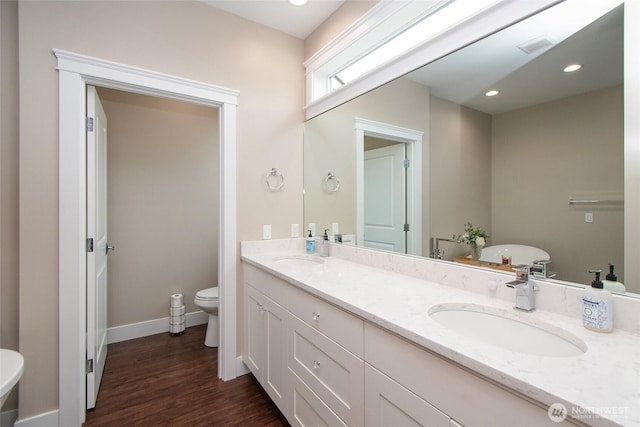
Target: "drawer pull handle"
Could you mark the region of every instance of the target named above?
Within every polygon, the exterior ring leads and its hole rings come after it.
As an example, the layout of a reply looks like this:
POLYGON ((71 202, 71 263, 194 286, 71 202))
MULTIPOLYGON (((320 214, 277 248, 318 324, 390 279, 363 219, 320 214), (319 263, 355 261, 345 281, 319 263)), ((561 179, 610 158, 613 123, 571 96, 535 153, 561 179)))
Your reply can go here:
POLYGON ((320 362, 316 360, 314 360, 313 363, 314 370, 315 369, 317 370, 319 368, 320 364, 320 362))
POLYGON ((318 321, 320 317, 320 314, 315 312, 313 312, 312 315, 312 317, 314 321, 318 321))

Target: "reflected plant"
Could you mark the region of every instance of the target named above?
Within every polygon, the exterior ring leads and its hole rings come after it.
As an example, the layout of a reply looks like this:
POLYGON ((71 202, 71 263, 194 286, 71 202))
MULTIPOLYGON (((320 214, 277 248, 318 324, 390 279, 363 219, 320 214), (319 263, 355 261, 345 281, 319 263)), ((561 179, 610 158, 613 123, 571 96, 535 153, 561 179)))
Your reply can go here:
POLYGON ((454 235, 453 239, 461 243, 465 243, 469 245, 474 248, 481 247, 485 246, 489 237, 486 231, 479 227, 474 228, 473 224, 470 222, 465 223, 465 232, 458 236, 454 235))

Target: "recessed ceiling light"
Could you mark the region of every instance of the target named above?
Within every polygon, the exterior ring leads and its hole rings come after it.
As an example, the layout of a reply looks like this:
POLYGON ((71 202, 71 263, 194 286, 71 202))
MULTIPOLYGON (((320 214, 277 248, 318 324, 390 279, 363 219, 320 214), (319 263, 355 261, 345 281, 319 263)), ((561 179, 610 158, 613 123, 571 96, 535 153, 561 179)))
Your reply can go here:
POLYGON ((294 5, 295 6, 302 6, 306 4, 308 0, 288 0, 290 4, 294 5))
POLYGON ((497 90, 491 90, 487 92, 486 91, 485 96, 490 97, 491 97, 495 96, 499 94, 499 91, 497 90))
POLYGON ((582 68, 582 64, 572 64, 567 66, 562 70, 566 73, 568 73, 576 71, 582 68))

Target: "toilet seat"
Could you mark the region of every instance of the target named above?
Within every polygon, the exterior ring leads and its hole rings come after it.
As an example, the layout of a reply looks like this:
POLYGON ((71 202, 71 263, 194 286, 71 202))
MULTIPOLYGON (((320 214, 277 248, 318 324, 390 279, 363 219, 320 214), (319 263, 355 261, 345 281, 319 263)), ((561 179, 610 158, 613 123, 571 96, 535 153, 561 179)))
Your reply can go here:
POLYGON ((203 301, 218 301, 219 295, 219 290, 217 286, 215 287, 208 288, 198 291, 196 294, 196 299, 203 301))

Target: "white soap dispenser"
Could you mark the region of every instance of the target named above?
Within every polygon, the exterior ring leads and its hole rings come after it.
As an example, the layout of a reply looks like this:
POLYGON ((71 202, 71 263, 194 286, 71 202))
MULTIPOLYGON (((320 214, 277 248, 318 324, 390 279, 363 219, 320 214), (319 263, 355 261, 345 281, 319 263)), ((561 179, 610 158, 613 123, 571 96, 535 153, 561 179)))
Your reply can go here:
POLYGON ((624 285, 617 281, 617 277, 614 273, 614 265, 609 263, 609 273, 605 276, 605 280, 603 281, 604 289, 611 292, 622 293, 622 294, 626 293, 626 289, 624 285))
POLYGON ((329 244, 329 238, 327 233, 328 229, 324 229, 324 234, 322 239, 318 245, 318 250, 319 254, 321 257, 325 257, 329 256, 330 245, 329 244))
POLYGON ((582 314, 584 327, 593 331, 607 333, 612 332, 613 328, 613 306, 611 293, 603 288, 603 283, 600 279, 601 270, 590 270, 589 273, 595 273, 595 279, 591 282, 591 287, 585 289, 583 300, 583 305, 582 314))

